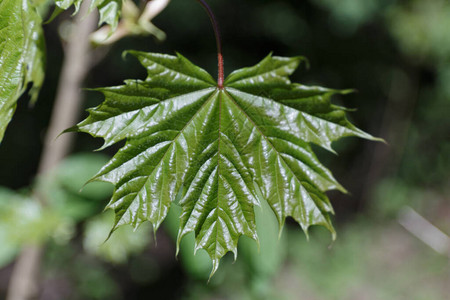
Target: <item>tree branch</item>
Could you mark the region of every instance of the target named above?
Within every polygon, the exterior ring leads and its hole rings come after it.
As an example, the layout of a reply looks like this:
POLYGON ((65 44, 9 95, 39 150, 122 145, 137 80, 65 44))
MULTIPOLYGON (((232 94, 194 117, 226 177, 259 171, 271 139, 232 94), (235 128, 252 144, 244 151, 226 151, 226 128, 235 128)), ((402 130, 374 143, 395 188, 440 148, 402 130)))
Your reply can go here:
MULTIPOLYGON (((80 91, 81 85, 90 67, 92 54, 89 43, 89 34, 96 28, 97 15, 93 13, 87 16, 90 1, 84 1, 75 19, 73 31, 67 45, 55 102, 49 127, 47 131, 42 154, 38 170, 38 175, 45 174, 55 167, 69 153, 73 140, 73 134, 65 134, 56 139, 61 132, 77 122, 81 108, 81 96, 80 91)), ((36 299, 39 294, 38 277, 43 250, 43 245, 29 245, 24 248, 16 261, 9 284, 7 300, 27 300, 36 299)), ((37 200, 45 206, 45 199, 35 194, 37 200)))

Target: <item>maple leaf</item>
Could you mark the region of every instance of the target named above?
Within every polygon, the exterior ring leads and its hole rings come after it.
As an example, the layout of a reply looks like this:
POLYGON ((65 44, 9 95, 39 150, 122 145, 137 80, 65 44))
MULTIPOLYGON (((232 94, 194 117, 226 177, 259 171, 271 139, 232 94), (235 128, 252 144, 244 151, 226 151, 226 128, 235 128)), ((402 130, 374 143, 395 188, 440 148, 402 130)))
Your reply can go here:
POLYGON ((195 232, 195 249, 205 249, 213 261, 212 274, 217 270, 220 258, 230 251, 236 255, 239 236, 245 235, 257 241, 254 208, 266 200, 276 216, 281 229, 287 217, 293 217, 307 234, 310 225, 323 225, 335 235, 330 219, 333 209, 325 192, 334 189, 346 191, 319 161, 311 148, 311 142, 329 150, 333 141, 346 136, 355 136, 373 140, 377 139, 353 126, 346 118, 345 110, 330 103, 330 97, 340 91, 291 83, 289 77, 302 61, 303 57, 285 58, 270 55, 253 67, 237 70, 227 77, 222 88, 218 88, 215 80, 204 70, 196 66, 179 54, 176 56, 130 51, 149 72, 146 81, 129 80, 122 86, 97 89, 105 95, 105 102, 91 110, 88 118, 70 130, 85 132, 105 140, 102 149, 125 139, 126 143, 92 180, 110 182, 116 186, 108 207, 115 211, 115 224, 113 230, 126 223, 136 227, 143 222, 150 221, 156 230, 163 221, 173 203, 182 207, 177 245, 188 232, 195 232))
POLYGON ((0 3, 0 142, 16 108, 16 102, 26 89, 28 84, 32 82, 33 86, 30 90, 32 101, 36 100, 39 90, 44 78, 44 44, 43 33, 41 27, 41 19, 32 3, 28 0, 2 0, 0 3))

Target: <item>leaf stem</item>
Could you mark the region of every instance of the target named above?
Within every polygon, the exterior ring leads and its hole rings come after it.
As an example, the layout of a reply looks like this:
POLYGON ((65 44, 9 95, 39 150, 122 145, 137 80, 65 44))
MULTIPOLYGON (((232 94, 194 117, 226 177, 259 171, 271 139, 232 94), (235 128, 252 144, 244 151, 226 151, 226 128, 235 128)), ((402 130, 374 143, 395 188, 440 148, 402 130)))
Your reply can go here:
POLYGON ((197 0, 204 8, 206 11, 210 19, 213 26, 214 31, 216 40, 218 59, 218 85, 219 89, 223 89, 224 87, 224 68, 222 50, 222 46, 219 28, 216 18, 208 4, 203 0, 197 0))

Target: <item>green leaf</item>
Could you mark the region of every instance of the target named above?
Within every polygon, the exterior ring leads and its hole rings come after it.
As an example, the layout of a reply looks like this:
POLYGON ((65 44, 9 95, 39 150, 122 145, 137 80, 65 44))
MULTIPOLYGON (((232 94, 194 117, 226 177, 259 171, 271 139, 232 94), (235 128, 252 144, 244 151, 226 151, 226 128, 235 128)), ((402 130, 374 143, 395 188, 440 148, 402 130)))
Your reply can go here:
MULTIPOLYGON (((106 23, 111 26, 113 31, 116 29, 118 22, 121 10, 122 0, 92 0, 90 5, 89 12, 92 12, 96 7, 98 10, 100 15, 99 24, 106 23)), ((56 6, 64 10, 65 10, 74 5, 75 7, 75 14, 78 12, 82 2, 86 0, 55 0, 56 6)))
POLYGON ((16 107, 16 103, 21 94, 26 90, 28 84, 32 82, 33 86, 30 91, 32 102, 36 100, 39 90, 44 78, 44 63, 45 59, 44 52, 45 48, 41 25, 42 21, 35 8, 29 0, 2 0, 0 3, 0 116, 0 141, 2 140, 5 130, 11 119, 16 107))
POLYGON ((71 130, 86 132, 105 139, 103 148, 123 140, 127 142, 92 180, 110 182, 116 186, 108 207, 116 212, 114 229, 125 224, 136 226, 149 220, 156 230, 164 220, 173 202, 182 207, 177 244, 190 232, 195 232, 195 250, 205 249, 213 261, 212 274, 217 270, 220 258, 230 251, 237 255, 238 238, 243 235, 258 241, 255 220, 255 207, 266 201, 275 215, 281 230, 286 218, 291 217, 297 221, 306 233, 311 225, 323 225, 335 234, 330 218, 333 210, 325 192, 332 189, 345 190, 319 161, 311 148, 311 142, 330 150, 333 141, 346 136, 357 136, 368 139, 376 139, 351 125, 345 116, 345 110, 330 103, 331 96, 343 92, 319 87, 308 87, 290 82, 289 77, 303 59, 299 57, 287 58, 268 56, 256 66, 235 71, 225 81, 225 89, 219 89, 210 75, 180 55, 175 56, 138 52, 131 52, 149 72, 146 81, 128 81, 122 86, 97 89, 105 95, 105 102, 90 111, 90 116, 71 130))

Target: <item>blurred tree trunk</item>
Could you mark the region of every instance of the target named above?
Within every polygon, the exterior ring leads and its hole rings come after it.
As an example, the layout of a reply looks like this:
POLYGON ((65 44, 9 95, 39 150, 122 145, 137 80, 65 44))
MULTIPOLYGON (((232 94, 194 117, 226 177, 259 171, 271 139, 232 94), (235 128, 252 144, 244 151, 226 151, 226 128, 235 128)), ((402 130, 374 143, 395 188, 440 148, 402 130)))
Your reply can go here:
MULTIPOLYGON (((70 36, 65 47, 65 57, 63 63, 56 97, 49 126, 46 135, 37 175, 45 174, 55 167, 69 153, 74 138, 73 134, 65 134, 59 137, 58 136, 63 130, 74 125, 78 120, 82 105, 80 89, 83 81, 91 66, 92 60, 92 51, 89 42, 89 35, 96 27, 98 18, 96 14, 92 13, 88 15, 89 1, 84 1, 79 12, 76 17, 70 36)), ((39 271, 44 249, 44 245, 29 245, 23 249, 16 261, 9 284, 7 300, 25 300, 38 299, 40 290, 39 285, 39 271)), ((35 194, 35 199, 45 206, 47 201, 39 195, 35 194)))

